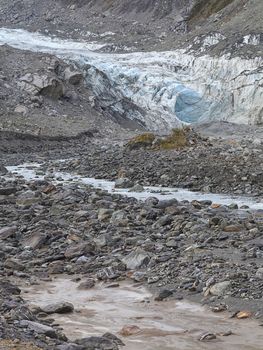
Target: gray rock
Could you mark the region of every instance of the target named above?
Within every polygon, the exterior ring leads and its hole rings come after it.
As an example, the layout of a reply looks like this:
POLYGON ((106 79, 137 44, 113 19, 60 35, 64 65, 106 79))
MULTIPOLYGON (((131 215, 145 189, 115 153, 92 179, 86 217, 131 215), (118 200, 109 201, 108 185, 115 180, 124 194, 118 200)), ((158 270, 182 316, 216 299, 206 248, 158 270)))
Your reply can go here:
POLYGON ((1 229, 0 230, 0 239, 7 239, 7 238, 12 236, 16 233, 17 229, 17 227, 16 226, 13 226, 9 227, 4 227, 1 229))
POLYGON ((224 281, 214 284, 210 289, 210 294, 211 294, 215 296, 223 296, 227 291, 230 287, 231 286, 231 282, 229 281, 224 281))
POLYGON ((83 79, 83 74, 81 72, 74 70, 73 70, 69 67, 67 67, 64 72, 64 79, 70 83, 70 84, 74 85, 78 85, 83 79))
POLYGON ((95 281, 92 279, 87 279, 87 280, 80 283, 78 287, 79 290, 85 290, 93 288, 95 285, 95 281))
POLYGON ((76 341, 77 344, 83 346, 85 350, 117 350, 119 349, 118 346, 115 341, 112 340, 105 337, 98 337, 92 336, 94 337, 85 338, 77 340, 76 341))
POLYGON ((37 233, 39 232, 31 234, 28 238, 23 241, 22 245, 25 247, 29 247, 33 249, 37 249, 41 247, 43 245, 47 238, 47 235, 44 233, 37 233))
POLYGON ((58 345, 57 348, 59 350, 84 350, 84 347, 83 346, 72 343, 64 343, 66 344, 58 345))
POLYGON ((131 188, 135 185, 134 184, 130 179, 126 178, 120 178, 115 181, 115 188, 131 188))
POLYGON ((129 269, 133 270, 138 269, 142 267, 146 267, 149 263, 150 261, 150 257, 148 253, 147 253, 143 250, 139 248, 137 248, 137 249, 133 251, 128 255, 122 259, 122 261, 127 267, 129 269))
POLYGON ((59 302, 57 303, 48 305, 41 308, 42 311, 48 314, 51 314, 56 313, 61 314, 70 313, 74 311, 74 307, 73 304, 66 302, 59 302))
POLYGON ((22 327, 26 327, 32 330, 36 333, 41 334, 43 334, 51 338, 57 338, 57 334, 55 330, 51 327, 40 323, 27 320, 23 320, 19 322, 22 327))
POLYGON ((0 195, 10 195, 16 193, 17 189, 14 187, 3 187, 5 188, 0 188, 0 195))
POLYGON ((64 92, 64 86, 62 82, 56 78, 45 75, 41 76, 37 74, 35 74, 27 73, 27 74, 20 78, 20 80, 18 84, 21 89, 26 91, 31 94, 36 95, 38 94, 49 97, 53 99, 58 99, 63 96, 64 92))
POLYGON ((259 268, 256 273, 256 277, 260 279, 263 279, 263 268, 259 268))
POLYGON ((144 187, 142 185, 138 184, 134 185, 129 191, 130 192, 135 192, 140 193, 144 191, 144 187))
POLYGON ((8 170, 2 165, 0 165, 0 175, 4 175, 8 173, 8 170))

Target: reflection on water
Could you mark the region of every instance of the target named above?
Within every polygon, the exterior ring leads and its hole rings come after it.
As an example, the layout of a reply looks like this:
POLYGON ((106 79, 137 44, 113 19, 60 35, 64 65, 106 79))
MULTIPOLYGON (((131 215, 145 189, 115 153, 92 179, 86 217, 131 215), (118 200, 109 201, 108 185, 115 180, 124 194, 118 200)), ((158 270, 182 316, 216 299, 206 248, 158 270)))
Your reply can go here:
POLYGON ((184 350, 219 350, 223 349, 230 350, 262 350, 263 336, 262 328, 258 326, 256 322, 251 320, 244 320, 230 319, 227 313, 216 314, 199 305, 183 301, 168 301, 158 302, 153 300, 151 293, 143 286, 122 282, 118 288, 108 288, 102 283, 89 290, 81 290, 77 289, 78 284, 66 278, 59 278, 51 282, 44 282, 37 286, 32 286, 25 289, 23 297, 33 305, 41 306, 60 301, 67 301, 73 303, 75 307, 74 313, 65 315, 51 315, 63 328, 64 332, 71 340, 94 335, 101 335, 106 332, 110 332, 120 337, 126 345, 123 349, 130 350, 173 350, 177 349, 184 350), (134 335, 123 337, 120 333, 124 326, 135 326, 140 328, 134 335), (199 341, 200 336, 205 333, 216 333, 217 339, 207 342, 199 341), (228 336, 221 335, 230 331, 234 334, 228 336))

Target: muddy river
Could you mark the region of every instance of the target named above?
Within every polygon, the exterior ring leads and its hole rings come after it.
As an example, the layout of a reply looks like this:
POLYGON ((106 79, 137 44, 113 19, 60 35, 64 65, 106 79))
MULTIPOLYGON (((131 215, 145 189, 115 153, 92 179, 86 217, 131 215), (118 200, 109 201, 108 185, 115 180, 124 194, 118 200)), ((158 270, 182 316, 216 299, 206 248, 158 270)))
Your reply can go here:
POLYGON ((42 306, 63 301, 71 302, 75 308, 74 313, 61 315, 55 314, 50 316, 62 327, 65 334, 72 340, 95 335, 100 336, 106 332, 110 332, 120 337, 125 344, 124 350, 173 350, 177 349, 184 350, 217 350, 221 349, 232 350, 263 350, 263 330, 255 320, 240 320, 230 317, 227 312, 219 313, 213 313, 206 307, 186 301, 178 301, 174 300, 157 302, 149 291, 141 285, 128 282, 121 282, 118 287, 101 283, 88 290, 78 290, 78 283, 66 278, 57 278, 50 282, 43 282, 39 285, 27 287, 23 291, 23 296, 31 305, 42 306), (208 333, 216 334, 216 339, 208 341, 200 341, 200 337, 208 333), (123 328, 128 326, 135 330, 135 334, 127 336, 122 335, 123 328))

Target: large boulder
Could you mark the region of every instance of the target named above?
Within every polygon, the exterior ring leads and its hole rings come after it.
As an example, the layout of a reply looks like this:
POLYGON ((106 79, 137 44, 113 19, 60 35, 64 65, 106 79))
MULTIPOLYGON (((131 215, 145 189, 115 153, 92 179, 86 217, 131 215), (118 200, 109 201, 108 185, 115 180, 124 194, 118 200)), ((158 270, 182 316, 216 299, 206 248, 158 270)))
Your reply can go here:
POLYGON ((71 69, 71 67, 67 67, 64 72, 64 79, 68 82, 73 85, 78 85, 83 79, 83 74, 80 72, 76 70, 71 69))
POLYGON ((40 75, 35 73, 35 74, 28 73, 23 76, 19 80, 18 84, 21 89, 26 91, 31 94, 36 95, 40 94, 41 95, 49 97, 53 99, 58 99, 64 95, 64 86, 62 82, 58 79, 56 77, 52 77, 45 75, 40 76, 40 75))

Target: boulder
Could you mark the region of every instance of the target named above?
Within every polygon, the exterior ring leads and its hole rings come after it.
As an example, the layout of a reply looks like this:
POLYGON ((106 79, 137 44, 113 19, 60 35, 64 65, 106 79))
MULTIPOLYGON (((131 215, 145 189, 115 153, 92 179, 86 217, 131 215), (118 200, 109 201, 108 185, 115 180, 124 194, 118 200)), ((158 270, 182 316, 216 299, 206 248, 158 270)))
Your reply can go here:
POLYGON ((55 330, 51 327, 40 323, 27 320, 23 320, 19 322, 21 327, 26 327, 32 330, 36 333, 39 334, 43 334, 51 338, 57 338, 57 334, 55 330))
POLYGON ((16 187, 2 187, 4 188, 0 188, 0 195, 10 195, 16 193, 17 191, 16 187))
POLYGON ((26 91, 27 92, 34 95, 38 95, 38 94, 49 97, 56 100, 63 96, 64 92, 64 86, 62 82, 58 79, 56 77, 52 77, 45 75, 39 76, 41 75, 28 73, 27 74, 20 78, 20 80, 18 84, 21 89, 26 91))
POLYGON ((0 175, 4 175, 8 173, 8 170, 2 165, 0 165, 0 175))
POLYGON ((134 185, 132 181, 130 179, 123 177, 124 178, 120 178, 115 181, 115 188, 132 188, 134 185))
POLYGON ((23 241, 22 245, 25 247, 29 247, 33 249, 37 249, 41 247, 43 245, 47 238, 47 235, 44 233, 39 233, 37 232, 30 235, 30 236, 23 241))
POLYGON ((147 253, 143 250, 139 248, 137 248, 137 249, 133 251, 128 255, 122 259, 122 261, 126 266, 129 269, 133 270, 145 267, 149 264, 150 260, 150 257, 148 253, 147 253))
POLYGON ((225 281, 214 284, 212 287, 211 286, 209 293, 215 296, 223 296, 228 289, 230 288, 231 284, 231 282, 229 281, 225 281))
POLYGON ((78 85, 83 79, 83 74, 80 72, 76 70, 73 70, 69 67, 67 67, 64 72, 64 79, 68 82, 73 85, 78 85))
POLYGON ((91 336, 93 337, 84 338, 77 340, 76 341, 77 344, 83 346, 85 350, 118 350, 119 348, 115 341, 107 338, 108 337, 101 337, 91 336))
POLYGON ((89 242, 87 243, 83 242, 82 243, 74 244, 70 245, 66 250, 64 254, 66 258, 72 258, 82 256, 87 254, 91 254, 93 255, 96 249, 94 248, 96 248, 94 244, 95 243, 89 242))
POLYGON ((50 304, 41 308, 42 311, 48 314, 55 314, 53 313, 63 314, 70 313, 74 311, 74 305, 70 303, 66 302, 57 302, 59 303, 50 304))

